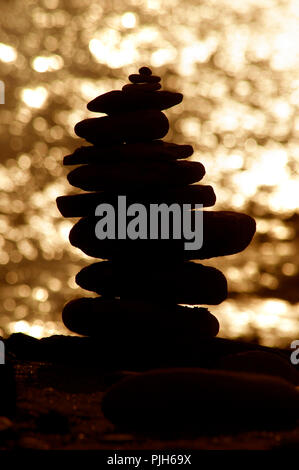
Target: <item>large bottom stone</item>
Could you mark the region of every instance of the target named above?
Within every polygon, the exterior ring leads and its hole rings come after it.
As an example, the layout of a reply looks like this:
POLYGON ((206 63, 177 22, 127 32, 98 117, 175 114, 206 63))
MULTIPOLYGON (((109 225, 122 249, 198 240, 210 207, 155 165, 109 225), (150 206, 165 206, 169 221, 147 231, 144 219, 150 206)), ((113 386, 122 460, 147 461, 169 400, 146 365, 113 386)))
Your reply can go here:
POLYGON ((227 432, 245 430, 249 428, 260 429, 268 429, 295 424, 299 411, 299 395, 295 388, 285 380, 268 376, 233 372, 227 371, 183 368, 175 369, 155 370, 125 378, 111 387, 104 397, 102 405, 104 415, 116 425, 131 430, 155 431, 159 433, 165 431, 179 433, 186 430, 198 433, 220 432, 227 432))
POLYGON ((149 349, 156 348, 157 343, 168 352, 185 344, 196 344, 201 337, 216 336, 219 330, 218 320, 205 308, 191 308, 170 304, 159 304, 135 301, 117 300, 107 300, 103 298, 81 298, 69 302, 64 308, 62 314, 63 321, 67 328, 76 333, 99 338, 100 341, 107 343, 107 352, 109 356, 109 348, 113 351, 118 350, 120 354, 123 349, 133 348, 138 355, 149 349))

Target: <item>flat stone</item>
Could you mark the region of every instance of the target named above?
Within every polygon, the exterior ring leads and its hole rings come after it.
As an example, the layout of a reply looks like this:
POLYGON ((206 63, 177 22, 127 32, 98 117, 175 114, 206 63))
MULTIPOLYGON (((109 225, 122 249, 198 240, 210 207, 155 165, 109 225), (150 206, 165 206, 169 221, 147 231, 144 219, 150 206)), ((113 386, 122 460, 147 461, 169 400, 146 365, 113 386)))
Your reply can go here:
POLYGON ((88 142, 101 145, 106 144, 143 141, 159 139, 165 136, 169 129, 169 123, 167 118, 161 111, 152 109, 146 110, 124 113, 113 116, 86 119, 76 124, 75 129, 75 133, 80 137, 85 138, 88 142))
MULTIPOLYGON (((159 204, 164 203, 171 204, 175 203, 180 205, 181 210, 183 210, 182 204, 201 204, 205 207, 213 206, 216 201, 216 197, 212 187, 203 185, 191 185, 181 188, 160 190, 154 191, 139 191, 135 192, 129 191, 125 191, 127 206, 136 203, 145 205, 148 209, 149 204, 159 204)), ((61 196, 56 199, 57 206, 59 210, 64 217, 75 217, 94 216, 97 205, 105 203, 110 204, 117 210, 118 200, 118 193, 105 191, 107 192, 97 192, 78 194, 73 195, 61 196)))
POLYGON ((153 75, 145 74, 132 74, 127 78, 133 83, 156 83, 161 81, 161 77, 153 75))
POLYGON ((138 91, 127 93, 120 90, 114 90, 97 97, 87 104, 87 108, 91 111, 111 114, 138 110, 143 109, 156 109, 160 110, 167 109, 180 103, 183 98, 183 94, 167 91, 145 92, 138 91))
POLYGON ((154 188, 184 186, 201 180, 205 173, 204 167, 200 162, 178 161, 158 161, 144 161, 136 165, 134 161, 120 161, 116 166, 112 163, 109 164, 85 165, 78 167, 71 171, 67 176, 69 183, 86 191, 111 190, 112 185, 119 188, 120 194, 125 188, 136 189, 144 189, 144 186, 154 188))
POLYGON ((167 265, 157 262, 150 266, 142 262, 134 265, 131 263, 128 273, 128 265, 105 261, 92 264, 82 269, 76 276, 76 283, 84 289, 95 292, 106 297, 120 297, 121 299, 142 300, 173 302, 180 304, 201 304, 212 305, 219 304, 227 298, 227 283, 223 274, 215 268, 189 262, 167 265))
POLYGON ((297 386, 299 385, 299 372, 291 363, 289 358, 284 358, 280 355, 269 352, 261 351, 249 351, 227 356, 221 359, 219 365, 221 369, 256 373, 261 374, 275 376, 282 378, 297 386))
POLYGON ((184 245, 185 239, 138 239, 134 240, 128 239, 109 239, 99 240, 95 234, 95 229, 96 223, 101 219, 98 217, 86 217, 81 219, 73 227, 70 232, 69 238, 72 245, 78 247, 88 255, 98 258, 107 259, 123 259, 138 258, 141 256, 145 259, 166 259, 175 260, 206 259, 219 256, 224 256, 237 253, 245 249, 250 242, 255 232, 256 225, 254 219, 245 214, 241 213, 226 211, 203 211, 203 244, 201 248, 197 250, 185 250, 184 245))
POLYGON ((100 338, 104 341, 109 338, 109 346, 107 351, 109 355, 109 349, 123 351, 130 343, 136 352, 142 354, 154 347, 154 342, 161 344, 166 351, 168 347, 170 351, 177 347, 186 343, 196 344, 201 337, 207 337, 216 336, 219 330, 218 320, 205 308, 190 308, 176 305, 172 303, 158 303, 138 301, 107 299, 99 297, 97 298, 82 298, 71 301, 63 308, 62 318, 66 327, 75 333, 100 338))
POLYGON ((122 91, 129 93, 134 92, 132 93, 139 92, 153 92, 158 90, 161 88, 161 84, 159 83, 143 83, 139 84, 135 83, 137 84, 129 84, 125 85, 122 87, 122 91))
POLYGON ((131 143, 118 145, 105 146, 101 147, 97 146, 83 146, 77 149, 70 155, 65 156, 63 162, 64 165, 90 164, 94 164, 105 161, 118 161, 124 158, 135 160, 137 164, 138 160, 151 159, 158 159, 173 160, 186 158, 193 154, 193 149, 191 145, 179 145, 172 143, 164 142, 160 140, 155 140, 155 141, 131 143))
POLYGON ((286 426, 293 426, 298 418, 299 404, 299 395, 295 388, 285 380, 257 374, 239 373, 229 371, 209 370, 194 368, 174 368, 155 370, 130 376, 115 384, 103 395, 102 410, 105 416, 118 427, 133 430, 153 431, 160 432, 166 430, 174 432, 180 432, 184 429, 201 434, 224 432, 237 432, 249 429, 274 429, 286 426))

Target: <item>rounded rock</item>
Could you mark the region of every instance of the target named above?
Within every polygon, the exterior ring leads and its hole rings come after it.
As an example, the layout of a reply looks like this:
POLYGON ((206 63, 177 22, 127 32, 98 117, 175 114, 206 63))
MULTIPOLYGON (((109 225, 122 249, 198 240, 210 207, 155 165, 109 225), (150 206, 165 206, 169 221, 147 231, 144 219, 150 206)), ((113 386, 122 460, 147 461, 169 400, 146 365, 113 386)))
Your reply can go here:
POLYGON ((75 128, 75 132, 79 137, 83 137, 89 142, 100 145, 126 142, 143 141, 159 139, 165 136, 169 129, 169 123, 167 118, 161 111, 155 110, 145 110, 133 112, 123 113, 120 115, 86 119, 76 124, 75 128))
POLYGON ((128 77, 131 82, 135 84, 140 83, 156 83, 161 81, 161 77, 153 75, 137 74, 133 74, 128 77))
MULTIPOLYGON (((245 214, 225 211, 203 211, 203 244, 200 249, 192 250, 186 250, 184 246, 185 241, 191 241, 183 239, 141 239, 131 240, 130 238, 122 239, 109 239, 108 238, 101 240, 96 237, 95 229, 100 217, 87 217, 83 218, 73 226, 70 232, 69 237, 71 244, 79 248, 86 254, 97 258, 118 260, 117 259, 129 260, 141 258, 148 260, 161 257, 163 259, 180 261, 187 260, 206 259, 219 256, 224 256, 234 254, 244 250, 251 240, 255 232, 255 221, 249 216, 245 214)), ((118 226, 117 217, 115 226, 118 226)))
POLYGON ((167 91, 157 91, 153 92, 147 91, 148 92, 134 91, 126 92, 118 90, 115 90, 99 96, 88 103, 87 108, 91 111, 104 113, 111 115, 118 113, 140 110, 141 109, 157 109, 161 110, 170 108, 180 103, 183 98, 183 94, 167 91))
POLYGON ((144 300, 151 298, 152 301, 174 302, 180 304, 199 304, 212 305, 219 304, 227 298, 227 283, 223 274, 215 268, 189 262, 176 264, 166 265, 158 261, 150 266, 140 263, 130 264, 130 276, 128 276, 128 268, 126 264, 122 265, 112 262, 103 262, 95 263, 82 269, 76 276, 76 283, 84 289, 92 291, 104 296, 120 297, 121 299, 144 300))
POLYGON ((152 347, 154 341, 167 351, 168 345, 171 350, 186 343, 195 346, 201 337, 211 337, 216 336, 219 330, 218 320, 205 308, 192 308, 180 306, 173 303, 157 303, 145 301, 130 300, 120 300, 100 298, 81 298, 69 302, 63 309, 62 316, 65 326, 72 331, 79 334, 95 337, 101 337, 103 341, 110 341, 110 348, 122 351, 127 345, 131 344, 135 351, 144 351, 152 347))
POLYGON ((136 93, 145 92, 154 92, 160 89, 162 84, 158 83, 135 83, 133 84, 128 84, 123 86, 122 88, 123 92, 129 93, 133 93, 138 92, 136 93))
POLYGON ((116 162, 124 158, 133 160, 156 159, 171 160, 187 158, 193 154, 193 147, 190 145, 180 145, 159 140, 152 141, 132 143, 116 145, 96 146, 83 146, 77 149, 71 154, 64 157, 63 165, 92 164, 99 163, 103 161, 107 162, 112 161, 116 162))
POLYGON ((131 161, 121 161, 116 165, 112 164, 83 165, 71 171, 67 176, 69 183, 72 185, 88 191, 107 190, 111 189, 111 185, 119 187, 119 194, 123 194, 123 190, 127 189, 144 189, 145 187, 162 188, 166 186, 173 187, 188 185, 201 180, 205 173, 204 167, 200 162, 178 161, 144 161, 138 165, 131 161))
MULTIPOLYGON (((183 204, 201 204, 205 207, 212 206, 216 203, 216 197, 212 187, 203 185, 192 185, 181 188, 156 190, 155 192, 142 190, 134 192, 131 190, 121 193, 126 196, 126 202, 128 206, 136 203, 145 205, 148 209, 149 204, 160 204, 164 203, 171 204, 175 203, 179 205, 181 210, 183 210, 183 204)), ((61 196, 56 199, 57 206, 59 210, 64 217, 82 217, 95 214, 96 207, 100 204, 109 204, 113 206, 114 210, 117 210, 118 201, 119 195, 117 185, 114 190, 97 192, 61 196)))
POLYGON ((138 71, 141 75, 148 75, 146 76, 152 75, 152 72, 150 68, 146 66, 141 67, 138 71))
POLYGON ((294 426, 298 418, 299 406, 299 396, 294 387, 285 380, 267 376, 216 370, 208 370, 197 368, 173 368, 156 370, 130 376, 111 386, 104 396, 102 404, 102 409, 105 416, 117 426, 135 431, 165 431, 180 432, 184 430, 192 430, 199 434, 226 432, 237 432, 250 429, 272 429, 291 425, 294 426))

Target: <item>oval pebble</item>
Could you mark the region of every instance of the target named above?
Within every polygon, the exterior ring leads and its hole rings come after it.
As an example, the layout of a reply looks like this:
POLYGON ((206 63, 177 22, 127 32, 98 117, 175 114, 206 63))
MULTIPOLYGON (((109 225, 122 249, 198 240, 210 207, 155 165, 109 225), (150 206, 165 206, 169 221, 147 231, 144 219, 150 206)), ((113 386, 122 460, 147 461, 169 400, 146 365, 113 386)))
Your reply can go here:
POLYGON ((146 66, 142 66, 144 67, 139 68, 138 72, 143 75, 147 75, 147 76, 152 74, 152 72, 150 68, 146 66))
POLYGON ((161 77, 153 75, 139 74, 133 74, 128 76, 129 80, 133 83, 156 83, 160 81, 161 81, 161 77))
POLYGON ((112 161, 118 161, 124 159, 134 160, 137 164, 139 159, 140 161, 148 159, 152 160, 159 159, 168 160, 183 159, 193 155, 193 147, 190 145, 180 145, 172 143, 164 142, 160 140, 154 140, 154 141, 131 143, 116 145, 105 146, 101 147, 97 146, 83 146, 77 149, 70 155, 64 156, 63 165, 92 164, 99 163, 103 161, 107 162, 112 161))
MULTIPOLYGON (((128 206, 135 203, 144 204, 147 208, 149 204, 159 204, 164 203, 171 204, 175 203, 180 205, 180 209, 183 210, 183 204, 201 204, 205 207, 212 206, 216 203, 216 197, 212 187, 203 185, 190 185, 185 187, 180 188, 151 191, 144 190, 135 192, 128 190, 124 193, 128 206)), ((116 211, 118 203, 117 185, 113 190, 107 191, 77 194, 57 197, 56 203, 59 210, 64 217, 76 217, 93 216, 98 205, 103 203, 112 205, 116 211)))
POLYGON ((76 168, 67 174, 67 178, 70 184, 74 186, 88 191, 105 190, 118 187, 120 195, 124 189, 143 189, 147 187, 155 188, 183 186, 199 181, 203 178, 205 171, 203 166, 200 162, 178 161, 151 161, 147 160, 137 165, 132 161, 120 161, 117 165, 111 164, 84 165, 76 168))
POLYGON ((267 376, 226 371, 184 368, 155 370, 126 378, 112 386, 106 393, 103 399, 102 408, 104 415, 117 426, 133 431, 160 431, 180 432, 184 430, 200 433, 228 432, 252 429, 270 429, 290 425, 294 425, 298 417, 299 405, 299 395, 295 388, 285 380, 267 376))
POLYGON ((79 137, 83 137, 89 142, 101 145, 109 143, 109 144, 125 142, 143 141, 159 139, 165 136, 169 129, 169 123, 167 118, 161 111, 155 110, 145 110, 133 112, 123 113, 116 116, 110 116, 98 118, 92 118, 83 120, 75 125, 75 132, 79 137))
POLYGON ((109 239, 99 240, 95 234, 95 227, 100 218, 96 217, 87 217, 83 218, 73 226, 70 232, 69 237, 71 244, 81 249, 86 254, 97 258, 108 259, 128 259, 132 258, 137 259, 141 256, 145 259, 157 258, 175 260, 205 259, 218 256, 223 256, 240 252, 249 244, 255 232, 255 220, 245 214, 223 211, 203 211, 203 246, 197 250, 184 250, 184 239, 166 239, 162 240, 144 239, 109 239))
POLYGON ((104 296, 120 297, 121 299, 146 300, 150 298, 153 302, 158 301, 174 302, 180 304, 203 304, 207 305, 218 304, 225 300, 227 296, 227 283, 223 274, 215 268, 188 262, 181 264, 164 265, 158 261, 150 267, 141 263, 130 266, 130 276, 128 270, 128 266, 109 262, 101 262, 92 264, 82 269, 76 276, 76 283, 84 289, 93 291, 104 296))
POLYGON ((107 299, 99 297, 97 298, 82 298, 71 301, 65 305, 62 314, 63 321, 66 327, 72 331, 79 334, 102 338, 102 342, 109 341, 110 348, 120 351, 130 345, 135 352, 149 351, 154 347, 158 347, 158 342, 164 350, 171 351, 181 345, 188 344, 195 346, 201 337, 211 337, 216 336, 219 330, 218 320, 205 308, 192 308, 180 306, 173 303, 156 303, 148 301, 107 299))
POLYGON ((154 92, 160 89, 162 84, 158 83, 145 83, 137 84, 139 83, 135 83, 133 84, 129 84, 125 85, 122 87, 122 91, 126 93, 133 93, 138 92, 136 93, 145 92, 154 92))
POLYGON ((108 92, 95 98, 87 104, 87 108, 91 111, 105 113, 109 115, 121 112, 133 111, 143 109, 158 109, 160 110, 167 109, 180 103, 183 98, 183 94, 167 91, 146 92, 134 91, 126 92, 118 90, 113 90, 115 91, 108 92))

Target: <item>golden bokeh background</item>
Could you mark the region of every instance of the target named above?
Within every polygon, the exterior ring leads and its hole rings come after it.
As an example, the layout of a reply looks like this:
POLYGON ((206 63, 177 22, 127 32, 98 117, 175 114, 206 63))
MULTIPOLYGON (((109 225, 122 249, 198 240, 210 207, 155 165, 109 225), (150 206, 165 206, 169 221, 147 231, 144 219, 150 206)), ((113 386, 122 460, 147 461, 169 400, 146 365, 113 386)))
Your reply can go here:
POLYGON ((216 209, 244 211, 257 219, 257 233, 251 245, 243 253, 207 262, 223 270, 229 282, 230 295, 228 300, 211 310, 221 322, 220 337, 241 337, 269 345, 284 346, 299 337, 299 252, 298 248, 299 214, 299 175, 299 4, 297 0, 147 0, 8 0, 1 3, 0 30, 0 78, 5 86, 5 104, 0 105, 1 158, 0 163, 0 299, 0 334, 23 332, 38 337, 59 333, 68 334, 60 319, 62 307, 68 299, 87 294, 74 284, 74 275, 91 259, 69 245, 68 233, 74 221, 62 219, 56 207, 55 198, 73 190, 67 183, 61 158, 83 143, 74 136, 73 127, 77 121, 89 116, 85 104, 97 95, 121 87, 140 65, 149 65, 162 79, 163 88, 177 90, 184 94, 184 103, 166 112, 172 126, 165 140, 192 144, 195 151, 191 159, 202 161, 206 168, 204 183, 213 185, 217 196, 216 209))

